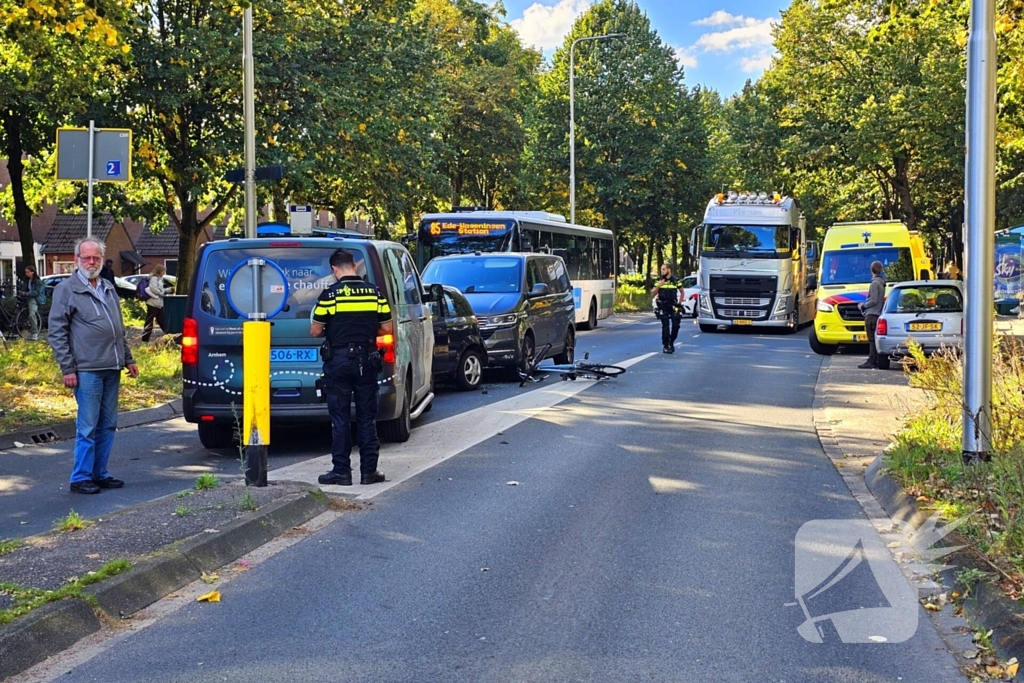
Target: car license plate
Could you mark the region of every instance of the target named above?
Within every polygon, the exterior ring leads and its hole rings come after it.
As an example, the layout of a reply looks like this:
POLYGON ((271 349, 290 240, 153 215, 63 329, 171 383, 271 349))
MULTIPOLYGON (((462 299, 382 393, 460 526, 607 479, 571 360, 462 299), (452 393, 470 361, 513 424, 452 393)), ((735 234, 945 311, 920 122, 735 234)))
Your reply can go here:
POLYGON ((316 362, 318 359, 318 348, 273 348, 270 357, 271 362, 316 362))
POLYGON ((752 325, 753 320, 745 319, 737 319, 733 321, 733 324, 738 325, 752 325))
POLYGON ((939 322, 916 322, 908 324, 908 331, 914 332, 925 331, 942 331, 942 324, 939 322))
POLYGON ((853 337, 853 341, 856 342, 862 342, 867 341, 867 335, 865 334, 854 334, 853 337))

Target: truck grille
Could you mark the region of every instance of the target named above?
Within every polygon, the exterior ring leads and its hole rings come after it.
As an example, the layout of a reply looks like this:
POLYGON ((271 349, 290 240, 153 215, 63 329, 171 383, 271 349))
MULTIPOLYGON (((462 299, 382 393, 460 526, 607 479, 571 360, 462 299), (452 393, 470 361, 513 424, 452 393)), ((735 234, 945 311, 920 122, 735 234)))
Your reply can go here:
POLYGON ((845 303, 837 305, 837 308, 839 315, 843 320, 854 321, 864 321, 864 314, 858 309, 858 304, 852 303, 845 303))
POLYGON ((718 311, 719 317, 733 319, 737 318, 744 319, 755 319, 763 317, 765 315, 765 311, 761 310, 747 310, 725 309, 719 309, 718 311))
POLYGON ((711 275, 710 280, 710 298, 716 319, 735 319, 768 320, 774 304, 777 291, 777 277, 775 276, 711 275))

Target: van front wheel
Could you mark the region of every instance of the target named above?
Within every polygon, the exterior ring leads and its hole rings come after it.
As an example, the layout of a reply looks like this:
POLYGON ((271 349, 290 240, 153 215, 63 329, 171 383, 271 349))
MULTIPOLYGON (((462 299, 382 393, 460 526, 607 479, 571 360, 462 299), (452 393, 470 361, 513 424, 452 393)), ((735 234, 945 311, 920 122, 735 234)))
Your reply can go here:
POLYGON ((815 354, 829 356, 834 354, 838 348, 838 345, 828 344, 824 344, 818 340, 813 329, 808 337, 810 347, 815 354))

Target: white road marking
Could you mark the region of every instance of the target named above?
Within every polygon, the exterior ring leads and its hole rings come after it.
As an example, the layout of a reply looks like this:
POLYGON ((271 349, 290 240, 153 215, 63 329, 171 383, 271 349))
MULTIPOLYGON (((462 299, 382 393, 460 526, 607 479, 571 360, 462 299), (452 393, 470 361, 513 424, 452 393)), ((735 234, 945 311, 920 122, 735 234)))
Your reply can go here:
MULTIPOLYGON (((351 487, 326 486, 322 488, 328 494, 368 500, 494 436, 570 398, 592 386, 594 381, 561 382, 557 381, 542 388, 522 393, 507 399, 432 423, 415 429, 409 441, 403 444, 382 445, 379 467, 388 476, 388 482, 361 487, 358 483, 351 487)), ((270 479, 280 481, 295 481, 318 485, 317 477, 331 470, 331 455, 326 455, 269 472, 270 479)), ((650 353, 616 364, 627 368, 659 354, 650 353)), ((357 464, 358 456, 353 452, 353 465, 357 464)), ((354 472, 354 478, 358 481, 358 472, 354 472)))

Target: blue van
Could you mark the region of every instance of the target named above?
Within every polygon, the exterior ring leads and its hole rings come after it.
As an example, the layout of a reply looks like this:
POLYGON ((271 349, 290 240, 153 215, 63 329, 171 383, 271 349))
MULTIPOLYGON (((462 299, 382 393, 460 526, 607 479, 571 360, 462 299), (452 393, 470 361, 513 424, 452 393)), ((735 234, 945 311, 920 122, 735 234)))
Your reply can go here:
POLYGON ((206 243, 200 249, 189 289, 182 337, 183 411, 187 421, 197 424, 201 443, 208 448, 227 448, 236 442, 243 390, 242 327, 247 318, 232 299, 227 282, 237 266, 259 257, 276 266, 285 277, 280 310, 271 318, 271 423, 329 422, 326 400, 319 388, 322 366, 318 353, 322 340, 310 336, 310 321, 314 305, 321 293, 335 282, 329 263, 330 256, 340 246, 353 252, 360 275, 383 290, 392 308, 395 337, 384 348, 384 367, 379 376, 380 396, 378 427, 382 440, 400 442, 408 440, 412 422, 428 409, 433 398, 431 377, 434 340, 429 293, 424 291, 412 257, 401 244, 355 237, 325 237, 297 238, 283 235, 251 239, 236 238, 206 243))

